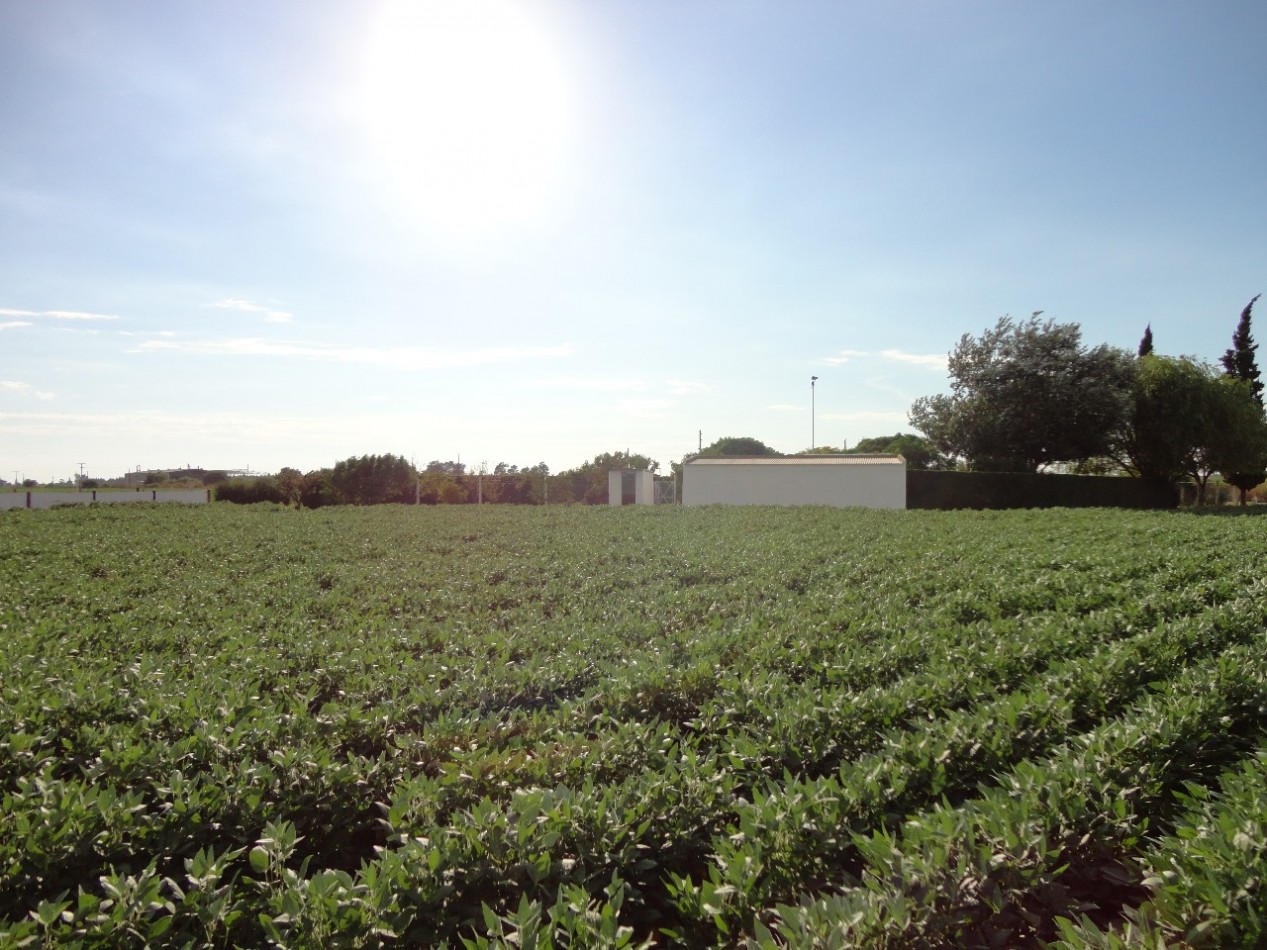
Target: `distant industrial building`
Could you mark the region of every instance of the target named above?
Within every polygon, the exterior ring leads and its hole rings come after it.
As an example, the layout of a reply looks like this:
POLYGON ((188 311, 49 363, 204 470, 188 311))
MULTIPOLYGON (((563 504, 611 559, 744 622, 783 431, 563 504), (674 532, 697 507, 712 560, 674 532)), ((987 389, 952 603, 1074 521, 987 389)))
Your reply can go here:
POLYGON ((133 487, 176 479, 204 479, 207 475, 220 476, 226 478, 248 477, 260 474, 246 469, 208 469, 197 467, 188 467, 184 468, 169 468, 154 470, 137 470, 124 473, 123 482, 126 486, 133 487))

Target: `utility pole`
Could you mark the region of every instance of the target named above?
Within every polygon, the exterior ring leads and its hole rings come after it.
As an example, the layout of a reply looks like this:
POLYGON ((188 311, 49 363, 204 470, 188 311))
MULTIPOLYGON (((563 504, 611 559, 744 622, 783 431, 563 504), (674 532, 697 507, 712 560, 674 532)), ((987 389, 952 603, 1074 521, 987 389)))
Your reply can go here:
POLYGON ((811 451, 816 447, 815 414, 815 384, 818 377, 811 375, 811 451))

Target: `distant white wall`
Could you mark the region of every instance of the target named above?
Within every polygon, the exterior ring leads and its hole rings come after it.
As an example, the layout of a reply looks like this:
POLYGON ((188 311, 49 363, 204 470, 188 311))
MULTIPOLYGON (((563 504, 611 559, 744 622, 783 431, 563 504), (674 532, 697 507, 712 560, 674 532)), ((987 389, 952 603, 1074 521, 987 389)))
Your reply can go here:
POLYGON ((77 491, 55 492, 30 491, 0 492, 0 510, 19 508, 44 509, 67 505, 96 503, 101 504, 151 502, 170 502, 190 504, 207 503, 210 499, 210 491, 205 489, 177 490, 150 490, 137 491, 77 491))
POLYGON ((809 456, 783 459, 701 459, 685 463, 683 467, 683 505, 716 504, 739 505, 818 505, 891 509, 904 509, 906 505, 906 466, 900 456, 883 456, 872 459, 865 456, 809 456))

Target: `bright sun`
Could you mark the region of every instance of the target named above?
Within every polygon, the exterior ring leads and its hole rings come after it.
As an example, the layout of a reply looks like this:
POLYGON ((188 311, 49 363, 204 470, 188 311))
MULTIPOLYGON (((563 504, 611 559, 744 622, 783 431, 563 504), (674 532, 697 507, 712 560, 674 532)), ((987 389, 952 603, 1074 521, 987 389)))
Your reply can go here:
POLYGON ((362 109, 372 146, 390 173, 389 188, 421 213, 428 228, 445 237, 480 236, 538 218, 546 209, 560 183, 570 124, 570 104, 564 73, 549 34, 529 14, 530 7, 504 0, 387 0, 369 38, 362 109))

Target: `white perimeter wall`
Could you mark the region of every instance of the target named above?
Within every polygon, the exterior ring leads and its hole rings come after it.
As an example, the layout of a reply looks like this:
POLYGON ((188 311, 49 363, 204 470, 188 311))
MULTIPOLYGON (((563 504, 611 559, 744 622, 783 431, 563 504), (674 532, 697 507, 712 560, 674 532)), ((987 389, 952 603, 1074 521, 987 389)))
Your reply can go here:
POLYGON ((683 505, 727 504, 732 505, 817 505, 897 509, 906 508, 906 475, 904 462, 866 463, 801 462, 790 460, 744 462, 727 459, 724 463, 688 462, 683 466, 683 505))
POLYGON ((179 490, 149 490, 136 491, 82 491, 52 492, 34 491, 0 492, 0 510, 19 508, 46 509, 64 505, 99 503, 173 502, 190 504, 205 503, 209 501, 209 491, 205 489, 179 490))

